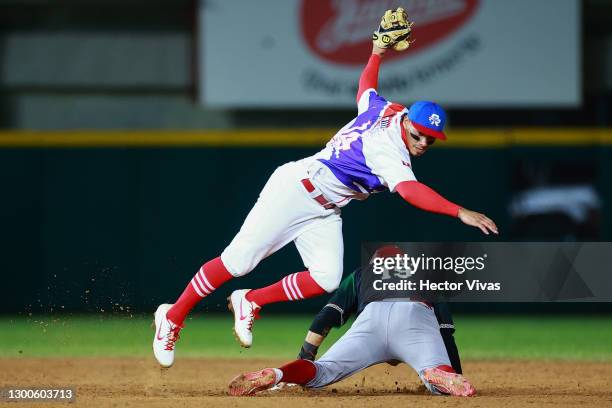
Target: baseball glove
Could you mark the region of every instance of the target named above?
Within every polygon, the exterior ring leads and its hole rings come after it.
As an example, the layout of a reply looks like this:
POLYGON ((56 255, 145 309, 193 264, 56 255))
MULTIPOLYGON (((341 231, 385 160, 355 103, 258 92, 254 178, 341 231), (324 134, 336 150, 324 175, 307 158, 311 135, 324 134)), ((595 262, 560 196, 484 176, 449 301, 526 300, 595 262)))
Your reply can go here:
POLYGON ((409 47, 412 41, 410 41, 411 30, 413 22, 408 21, 408 17, 404 9, 399 6, 395 11, 391 10, 387 10, 383 16, 379 27, 373 34, 373 42, 377 47, 384 48, 389 48, 393 47, 396 51, 404 51, 409 47))

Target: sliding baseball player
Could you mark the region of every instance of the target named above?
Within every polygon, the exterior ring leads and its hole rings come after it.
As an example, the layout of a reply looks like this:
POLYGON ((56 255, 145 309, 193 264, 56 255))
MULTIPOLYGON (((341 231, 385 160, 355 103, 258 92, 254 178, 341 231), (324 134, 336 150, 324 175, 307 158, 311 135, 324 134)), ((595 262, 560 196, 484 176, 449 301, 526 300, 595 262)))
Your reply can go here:
MULTIPOLYGON (((419 375, 427 389, 435 395, 471 396, 475 394, 475 389, 463 375, 458 352, 453 336, 454 326, 447 303, 432 304, 396 298, 368 303, 360 296, 361 274, 371 272, 371 262, 368 266, 358 269, 343 280, 338 290, 314 319, 297 359, 278 368, 269 368, 239 375, 232 380, 229 386, 229 394, 237 396, 250 395, 273 388, 278 384, 298 384, 310 388, 320 388, 337 382, 372 365, 383 363, 396 364, 403 362, 411 366, 419 375), (318 360, 314 361, 319 347, 332 327, 341 327, 354 312, 359 315, 349 330, 318 360)), ((392 257, 403 252, 397 246, 387 246, 377 250, 373 257, 392 257)))

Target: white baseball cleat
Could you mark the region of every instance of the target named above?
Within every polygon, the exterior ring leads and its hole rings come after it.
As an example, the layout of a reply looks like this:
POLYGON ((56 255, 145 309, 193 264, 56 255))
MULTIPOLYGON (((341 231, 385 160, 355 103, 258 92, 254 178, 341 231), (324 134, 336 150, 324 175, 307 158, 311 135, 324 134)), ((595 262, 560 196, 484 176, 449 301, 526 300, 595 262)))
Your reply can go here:
POLYGON ((154 315, 155 317, 155 333, 153 341, 153 350, 156 359, 162 367, 168 368, 172 366, 174 362, 175 352, 175 344, 178 340, 181 327, 173 323, 167 319, 166 314, 173 304, 162 304, 157 309, 154 315))
POLYGON ((234 334, 241 346, 247 348, 252 345, 252 328, 254 321, 258 316, 257 314, 259 309, 254 303, 247 300, 245 296, 251 289, 234 290, 228 299, 229 303, 228 308, 233 312, 235 321, 234 328, 234 334))
POLYGON ((459 374, 445 371, 438 368, 431 368, 423 371, 422 378, 426 383, 425 386, 429 385, 434 388, 427 387, 432 392, 436 391, 441 394, 456 396, 472 396, 476 394, 476 390, 470 382, 466 378, 459 374))
POLYGON ((275 370, 271 368, 267 368, 259 371, 241 374, 232 380, 229 385, 229 394, 233 396, 241 396, 252 395, 258 392, 272 388, 277 382, 275 370))

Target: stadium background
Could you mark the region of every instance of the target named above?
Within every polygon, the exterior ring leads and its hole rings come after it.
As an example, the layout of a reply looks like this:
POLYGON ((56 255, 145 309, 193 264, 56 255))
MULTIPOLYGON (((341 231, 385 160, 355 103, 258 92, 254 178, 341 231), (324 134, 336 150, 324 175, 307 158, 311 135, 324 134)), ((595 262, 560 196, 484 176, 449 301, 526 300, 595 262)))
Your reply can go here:
MULTIPOLYGON (((197 104, 196 55, 196 3, 188 0, 65 1, 61 2, 0 0, 0 178, 3 193, 0 202, 3 295, 0 299, 0 364, 25 356, 148 356, 147 316, 160 303, 174 300, 202 262, 218 254, 237 231, 270 173, 281 163, 315 153, 341 125, 352 118, 353 110, 305 109, 212 109, 197 104)), ((416 167, 418 178, 464 206, 488 213, 500 226, 500 241, 612 241, 612 130, 609 123, 612 98, 612 7, 606 0, 581 1, 581 37, 582 103, 576 108, 520 107, 510 109, 454 107, 450 110, 449 143, 434 148, 416 167), (570 189, 585 186, 587 198, 573 202, 568 192, 567 204, 530 215, 512 213, 512 202, 523 192, 536 187, 570 189), (579 217, 567 208, 580 206, 579 217)), ((610 361, 611 304, 520 304, 458 304, 460 333, 458 341, 467 358, 528 358, 577 359, 610 361)), ((415 210, 388 193, 351 206, 343 212, 346 274, 358 266, 361 241, 480 241, 481 234, 450 219, 415 210)), ((295 355, 310 317, 326 300, 318 299, 296 304, 273 305, 266 311, 255 340, 263 343, 250 356, 284 358, 295 355), (269 339, 284 328, 280 346, 269 339)), ((244 357, 231 341, 229 315, 201 319, 195 315, 191 337, 184 342, 184 355, 244 357), (206 348, 196 342, 204 336, 206 348)), ((297 251, 289 245, 238 282, 231 282, 197 310, 224 311, 224 298, 233 288, 265 285, 302 267, 297 251)))

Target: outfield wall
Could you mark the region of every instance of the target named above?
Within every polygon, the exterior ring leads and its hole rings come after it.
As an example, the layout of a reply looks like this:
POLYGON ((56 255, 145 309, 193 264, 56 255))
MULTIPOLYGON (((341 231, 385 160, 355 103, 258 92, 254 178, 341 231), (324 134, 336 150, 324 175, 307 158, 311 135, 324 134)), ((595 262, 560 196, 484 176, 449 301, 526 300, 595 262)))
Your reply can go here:
MULTIPOLYGON (((237 231, 270 173, 280 164, 315 153, 333 132, 327 128, 301 131, 169 132, 73 132, 67 133, 9 132, 0 134, 0 177, 4 188, 0 208, 2 225, 0 266, 5 290, 0 300, 0 312, 119 310, 147 310, 164 301, 173 301, 203 261, 218 255, 237 231)), ((612 130, 541 130, 520 129, 514 130, 455 130, 448 144, 435 147, 423 158, 413 160, 417 178, 465 207, 485 212, 498 223, 502 234, 498 239, 505 240, 510 221, 508 210, 514 162, 527 159, 537 163, 558 161, 594 163, 596 188, 602 197, 601 240, 612 240, 612 207, 612 130)), ((403 241, 476 241, 490 239, 450 218, 418 211, 391 194, 380 194, 362 203, 354 203, 343 210, 346 270, 358 266, 360 242, 370 240, 403 241)), ((249 276, 228 285, 228 289, 266 284, 303 267, 292 245, 265 261, 249 276)), ((212 297, 205 308, 218 309, 224 307, 222 294, 212 297)), ((322 300, 287 310, 314 310, 322 300)))

